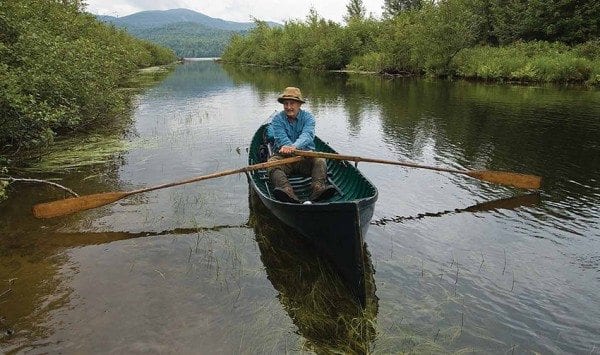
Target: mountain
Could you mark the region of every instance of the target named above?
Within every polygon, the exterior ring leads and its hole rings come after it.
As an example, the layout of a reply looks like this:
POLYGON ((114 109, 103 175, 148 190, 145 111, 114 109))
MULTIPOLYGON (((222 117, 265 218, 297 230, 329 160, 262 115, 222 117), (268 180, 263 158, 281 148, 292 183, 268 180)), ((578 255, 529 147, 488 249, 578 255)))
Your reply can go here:
MULTIPOLYGON (((119 27, 144 27, 142 28, 157 27, 178 23, 183 23, 187 22, 200 24, 212 28, 231 31, 246 31, 254 27, 254 22, 233 22, 211 17, 195 11, 187 9, 172 9, 162 11, 158 10, 138 12, 124 17, 102 16, 98 16, 102 21, 112 23, 119 27)), ((280 24, 270 22, 269 26, 280 26, 280 24)))
MULTIPOLYGON (((112 24, 117 27, 125 29, 133 36, 153 42, 172 49, 179 57, 213 57, 220 56, 231 37, 236 34, 244 34, 255 26, 254 22, 234 22, 211 17, 188 9, 173 9, 162 11, 145 11, 121 17, 105 16, 96 16, 100 21, 112 24)), ((268 22, 269 26, 282 26, 278 23, 268 22)))

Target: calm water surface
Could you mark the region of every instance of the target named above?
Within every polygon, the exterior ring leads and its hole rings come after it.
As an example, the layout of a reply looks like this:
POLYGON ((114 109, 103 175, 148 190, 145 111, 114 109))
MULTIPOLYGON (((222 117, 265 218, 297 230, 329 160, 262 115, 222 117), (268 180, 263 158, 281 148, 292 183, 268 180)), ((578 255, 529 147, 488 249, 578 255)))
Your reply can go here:
POLYGON ((81 194, 130 190, 244 166, 247 160, 246 148, 255 129, 280 107, 275 98, 286 85, 300 86, 309 102, 304 106, 317 117, 317 134, 341 153, 456 168, 507 170, 542 175, 545 181, 539 194, 481 182, 461 176, 424 170, 362 163, 358 166, 379 189, 380 196, 366 240, 370 256, 372 289, 370 309, 353 315, 341 289, 324 291, 323 284, 336 285, 336 275, 295 238, 285 239, 294 234, 252 206, 245 176, 230 176, 138 195, 98 209, 51 220, 35 220, 29 211, 33 204, 63 197, 64 192, 38 185, 13 185, 10 199, 0 204, 0 352, 88 353, 93 352, 238 353, 328 352, 423 353, 467 352, 486 353, 600 353, 600 92, 573 88, 502 86, 481 84, 278 71, 220 66, 210 61, 183 64, 158 85, 138 97, 132 125, 124 134, 74 141, 18 174, 58 181, 81 194), (502 198, 501 204, 485 204, 502 198))

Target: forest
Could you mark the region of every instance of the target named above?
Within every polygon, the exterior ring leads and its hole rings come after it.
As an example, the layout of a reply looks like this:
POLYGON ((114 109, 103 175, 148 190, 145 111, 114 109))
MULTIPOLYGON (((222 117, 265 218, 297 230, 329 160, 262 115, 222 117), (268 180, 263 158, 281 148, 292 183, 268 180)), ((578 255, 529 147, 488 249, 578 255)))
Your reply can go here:
POLYGON ((190 22, 181 22, 174 24, 170 24, 160 27, 131 27, 127 28, 128 32, 138 38, 142 38, 162 46, 172 49, 177 56, 186 58, 203 57, 219 57, 223 51, 232 35, 239 32, 217 29, 190 22))
POLYGON ((287 21, 283 27, 273 28, 257 20, 257 26, 246 35, 234 36, 222 56, 222 61, 282 67, 299 67, 323 70, 347 70, 413 76, 455 77, 485 81, 575 83, 600 87, 600 1, 589 0, 384 0, 382 19, 368 15, 361 0, 350 0, 346 7, 344 24, 324 20, 313 8, 305 20, 287 21))
MULTIPOLYGON (((188 9, 178 8, 180 9, 142 11, 130 15, 119 17, 102 15, 96 16, 99 20, 125 30, 137 38, 148 40, 159 45, 172 49, 178 57, 190 58, 195 57, 219 57, 233 34, 244 33, 256 25, 252 22, 236 22, 213 18, 198 12, 188 9)), ((267 23, 271 26, 278 26, 274 23, 267 23)))
POLYGON ((110 121, 128 109, 131 92, 121 89, 141 68, 170 63, 178 60, 172 51, 147 41, 136 39, 124 31, 102 23, 93 16, 84 12, 84 6, 81 0, 13 0, 0 2, 0 170, 5 170, 12 160, 22 156, 36 156, 58 136, 108 125, 110 121))

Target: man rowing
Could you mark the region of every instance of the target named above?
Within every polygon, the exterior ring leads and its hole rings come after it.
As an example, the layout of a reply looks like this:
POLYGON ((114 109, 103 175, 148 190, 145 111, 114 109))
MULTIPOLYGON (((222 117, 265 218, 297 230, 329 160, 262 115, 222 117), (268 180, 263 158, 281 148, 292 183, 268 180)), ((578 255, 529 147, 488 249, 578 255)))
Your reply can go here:
MULTIPOLYGON (((286 155, 293 155, 296 150, 315 150, 315 119, 311 113, 300 108, 305 101, 299 88, 293 87, 287 87, 277 99, 279 103, 283 104, 283 109, 273 117, 269 130, 274 142, 273 150, 275 153, 268 161, 282 160, 286 155)), ((327 183, 327 167, 325 158, 307 158, 299 162, 279 166, 269 169, 269 177, 275 188, 273 194, 278 200, 293 203, 301 203, 287 177, 295 173, 312 177, 310 201, 318 201, 330 198, 335 194, 335 188, 327 183)))

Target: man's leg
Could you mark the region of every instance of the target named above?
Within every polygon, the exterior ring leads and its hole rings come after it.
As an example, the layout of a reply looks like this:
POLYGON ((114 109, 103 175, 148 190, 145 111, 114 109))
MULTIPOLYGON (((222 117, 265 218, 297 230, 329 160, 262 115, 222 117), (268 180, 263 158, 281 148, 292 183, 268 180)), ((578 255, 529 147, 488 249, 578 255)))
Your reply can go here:
POLYGON ((310 201, 318 201, 328 199, 332 197, 336 192, 335 188, 327 183, 327 171, 326 160, 323 158, 312 158, 312 169, 311 173, 312 181, 311 186, 312 192, 310 196, 310 201))
MULTIPOLYGON (((279 166, 268 169, 268 172, 270 180, 275 187, 273 193, 274 197, 279 200, 285 202, 296 203, 300 203, 299 199, 296 195, 287 177, 287 176, 294 168, 289 164, 279 166)), ((279 160, 285 158, 279 155, 275 155, 268 159, 270 161, 274 161, 279 160)))

